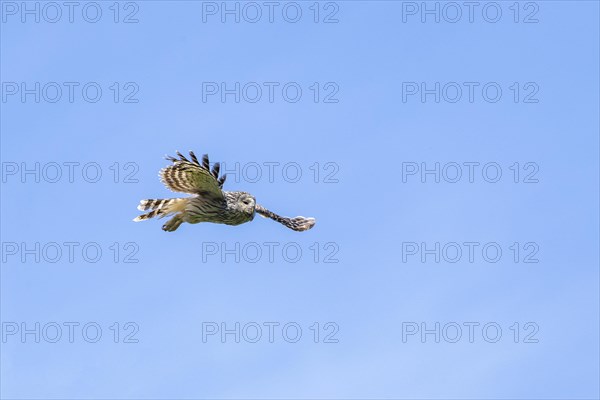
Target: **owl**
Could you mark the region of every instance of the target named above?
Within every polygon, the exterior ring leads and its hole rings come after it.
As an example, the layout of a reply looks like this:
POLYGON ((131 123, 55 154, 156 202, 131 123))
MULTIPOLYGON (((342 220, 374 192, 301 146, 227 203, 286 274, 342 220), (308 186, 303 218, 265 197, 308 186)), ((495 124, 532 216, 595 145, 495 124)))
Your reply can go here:
POLYGON ((137 222, 156 217, 161 217, 173 216, 162 227, 163 231, 171 232, 177 230, 184 221, 191 224, 206 222, 230 225, 239 225, 253 220, 256 213, 263 217, 272 219, 295 231, 305 231, 310 229, 315 225, 316 219, 299 216, 294 218, 282 217, 257 204, 254 196, 246 192, 222 190, 227 175, 219 176, 220 164, 216 162, 211 171, 208 155, 204 155, 200 163, 194 153, 190 151, 190 161, 179 152, 175 152, 179 158, 167 157, 172 164, 160 171, 159 175, 163 184, 172 191, 191 194, 193 196, 182 198, 141 200, 138 210, 148 212, 137 217, 133 221, 137 222))

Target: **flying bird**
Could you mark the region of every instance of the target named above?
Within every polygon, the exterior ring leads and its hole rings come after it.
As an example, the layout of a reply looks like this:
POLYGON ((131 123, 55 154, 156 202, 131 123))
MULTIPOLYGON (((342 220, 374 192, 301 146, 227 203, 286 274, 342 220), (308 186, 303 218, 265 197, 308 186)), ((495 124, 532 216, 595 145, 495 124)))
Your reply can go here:
POLYGON ((162 182, 171 191, 191 194, 193 196, 182 198, 141 200, 138 210, 148 212, 137 217, 133 221, 137 222, 156 217, 174 216, 162 226, 163 231, 173 232, 184 222, 193 224, 203 222, 219 223, 229 225, 239 225, 254 220, 255 213, 278 222, 295 231, 305 231, 310 229, 315 225, 316 219, 299 216, 294 218, 282 217, 257 204, 254 196, 246 192, 222 190, 227 175, 219 176, 220 164, 216 162, 211 171, 208 155, 204 154, 201 163, 191 150, 189 154, 190 161, 177 150, 176 154, 180 158, 166 157, 172 164, 160 170, 159 175, 162 182))

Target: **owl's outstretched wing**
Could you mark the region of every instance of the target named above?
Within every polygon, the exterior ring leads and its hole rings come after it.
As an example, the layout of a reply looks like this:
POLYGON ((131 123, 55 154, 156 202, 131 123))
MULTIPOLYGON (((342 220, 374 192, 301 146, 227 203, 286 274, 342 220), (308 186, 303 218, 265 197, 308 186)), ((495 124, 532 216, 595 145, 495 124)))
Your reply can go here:
POLYGON ((194 153, 190 150, 190 161, 178 151, 176 153, 179 158, 171 157, 165 158, 174 164, 160 170, 159 174, 160 178, 164 185, 172 191, 188 193, 221 200, 224 199, 222 189, 226 176, 219 177, 220 164, 216 162, 210 171, 208 155, 203 155, 201 164, 194 153))
POLYGON ((283 217, 276 214, 257 204, 255 208, 256 213, 266 218, 269 218, 280 223, 289 228, 296 231, 305 231, 311 229, 315 225, 316 221, 314 218, 307 218, 302 216, 298 216, 294 218, 283 217))

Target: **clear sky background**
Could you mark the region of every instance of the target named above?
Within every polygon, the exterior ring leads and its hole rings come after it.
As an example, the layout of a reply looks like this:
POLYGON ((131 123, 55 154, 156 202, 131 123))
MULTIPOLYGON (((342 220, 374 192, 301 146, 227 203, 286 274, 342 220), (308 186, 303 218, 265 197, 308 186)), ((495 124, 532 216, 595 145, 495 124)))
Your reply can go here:
MULTIPOLYGON (((298 2, 303 14, 297 23, 286 22, 279 2, 269 23, 268 8, 260 2, 263 18, 254 24, 254 10, 246 8, 238 24, 230 14, 223 24, 211 5, 192 1, 119 3, 116 23, 113 2, 100 2, 100 21, 86 22, 79 4, 70 23, 67 6, 61 6, 62 18, 54 23, 55 9, 42 8, 39 24, 26 14, 21 22, 21 2, 1 2, 1 394, 3 398, 599 398, 599 4, 594 1, 500 2, 501 17, 495 24, 482 17, 485 2, 476 7, 470 23, 467 6, 454 24, 455 10, 438 3, 442 16, 421 21, 420 3, 347 1, 319 5, 318 23, 314 23, 314 2, 298 2), (315 216, 317 224, 311 231, 299 233, 262 218, 238 227, 188 223, 172 234, 159 229, 164 221, 132 222, 139 199, 175 196, 159 183, 158 170, 168 164, 162 157, 177 150, 209 154, 212 161, 239 162, 247 174, 229 175, 226 190, 245 190, 255 194, 258 202, 283 215, 315 216), (256 95, 248 85, 245 99, 227 95, 224 103, 217 94, 203 100, 203 82, 256 82, 265 89, 256 104, 245 100, 256 95), (453 83, 440 96, 402 95, 415 86, 402 82, 455 83, 464 89, 456 103, 453 83), (203 328, 240 323, 240 342, 218 334, 204 337, 203 328), (480 170, 485 163, 497 163, 503 174, 496 184, 485 181, 480 170), (288 82, 297 82, 303 94, 295 104, 285 100, 280 89, 288 82), (488 262, 480 252, 486 243, 496 243, 503 250, 499 262, 488 262), (95 81, 103 94, 95 104, 82 97, 81 87, 95 81), (402 174, 415 165, 432 169, 440 162, 441 177, 402 174), (503 90, 497 103, 484 99, 481 90, 490 81, 503 90), (303 172, 294 184, 293 169, 284 178, 281 166, 293 162, 303 172), (40 100, 33 93, 22 100, 20 83, 31 89, 40 81, 40 100), (440 262, 425 253, 421 261, 423 242, 428 250, 440 243, 440 262), (439 322, 439 344, 434 333, 406 335, 409 328, 434 330, 439 322), (470 263, 464 242, 479 242, 470 263), (279 163, 271 183, 264 163, 279 163), (277 82, 272 103, 263 82, 277 82), (465 163, 478 162, 472 184, 465 163), (255 183, 250 168, 262 165, 262 177, 255 183), (477 82, 472 103, 464 82, 477 82), (78 242, 71 263, 65 242, 78 242), (462 166, 462 178, 453 184, 455 162, 462 166), (40 163, 39 183, 34 174, 20 175, 40 163), (273 263, 264 244, 276 241, 273 263), (77 82, 72 103, 65 82, 77 82), (267 323, 279 323, 270 344, 267 323), (248 253, 224 254, 239 243, 248 253), (39 322, 39 344, 34 333, 20 336, 39 322), (325 95, 337 89, 336 102, 324 103, 325 95), (103 252, 98 262, 90 262, 96 245, 103 252), (67 163, 79 163, 69 183, 67 163), (39 244, 40 263, 27 251, 39 244), (72 344, 65 323, 76 323, 72 344), (255 323, 262 327, 262 337, 254 344, 255 323), (296 344, 285 340, 295 338, 294 325, 303 330, 296 344), (94 166, 100 166, 102 177, 94 184, 94 166), (452 264, 458 242, 464 254, 452 264), (62 96, 54 103, 56 85, 63 87, 62 96), (84 245, 92 246, 87 260, 81 255, 84 245), (475 323, 472 344, 466 323, 475 323), (302 256, 293 264, 295 247, 302 249, 302 256), (63 175, 53 184, 57 162, 63 175), (103 329, 96 344, 94 325, 103 329), (115 323, 119 324, 118 344, 114 342, 115 323), (453 343, 457 324, 463 335, 453 343), (293 246, 286 260, 281 248, 293 246), (91 163, 84 180, 80 168, 91 163), (63 331, 55 344, 56 325, 63 331), (315 103, 315 81, 321 89, 315 103), (283 338, 282 326, 293 326, 283 338)), ((488 20, 495 18, 493 6, 486 7, 488 20)), ((287 19, 294 19, 294 6, 288 6, 287 19)))

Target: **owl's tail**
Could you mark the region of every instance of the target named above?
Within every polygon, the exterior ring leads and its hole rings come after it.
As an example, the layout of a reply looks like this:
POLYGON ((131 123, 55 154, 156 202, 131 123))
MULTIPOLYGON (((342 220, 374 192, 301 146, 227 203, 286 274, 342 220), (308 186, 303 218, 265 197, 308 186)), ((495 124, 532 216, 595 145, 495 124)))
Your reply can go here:
POLYGON ((156 217, 162 217, 185 210, 187 200, 183 198, 175 199, 151 199, 141 200, 137 208, 141 211, 151 210, 150 212, 141 215, 133 219, 134 223, 156 217))

